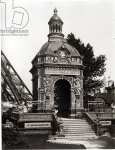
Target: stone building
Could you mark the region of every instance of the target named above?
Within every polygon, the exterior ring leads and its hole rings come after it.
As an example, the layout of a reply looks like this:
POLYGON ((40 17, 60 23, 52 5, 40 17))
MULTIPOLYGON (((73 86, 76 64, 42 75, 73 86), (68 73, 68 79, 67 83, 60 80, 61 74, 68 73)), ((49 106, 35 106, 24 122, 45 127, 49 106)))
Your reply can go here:
POLYGON ((58 114, 61 116, 65 116, 73 115, 78 112, 82 112, 80 111, 83 110, 83 71, 82 58, 77 50, 73 47, 67 43, 66 39, 64 39, 64 35, 62 31, 63 22, 57 13, 57 9, 54 9, 54 13, 53 15, 50 19, 48 23, 49 27, 48 41, 43 45, 35 57, 32 61, 32 69, 29 71, 32 73, 33 93, 33 101, 37 102, 36 108, 37 110, 44 109, 48 111, 52 111, 56 106, 58 109, 58 114))

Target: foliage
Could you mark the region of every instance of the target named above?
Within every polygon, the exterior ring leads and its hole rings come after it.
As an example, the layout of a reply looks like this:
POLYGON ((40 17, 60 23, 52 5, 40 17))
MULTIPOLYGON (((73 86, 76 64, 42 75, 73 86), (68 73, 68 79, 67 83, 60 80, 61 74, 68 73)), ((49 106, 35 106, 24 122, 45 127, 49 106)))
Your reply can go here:
POLYGON ((106 58, 105 55, 100 55, 96 57, 94 55, 93 47, 88 43, 86 46, 80 39, 76 39, 74 35, 74 33, 73 35, 72 33, 68 35, 67 40, 67 41, 69 44, 77 49, 81 56, 83 56, 83 64, 84 68, 83 73, 84 77, 83 81, 84 95, 84 100, 86 100, 88 95, 91 95, 91 93, 103 86, 103 81, 100 79, 99 78, 104 74, 105 70, 105 62, 106 58))

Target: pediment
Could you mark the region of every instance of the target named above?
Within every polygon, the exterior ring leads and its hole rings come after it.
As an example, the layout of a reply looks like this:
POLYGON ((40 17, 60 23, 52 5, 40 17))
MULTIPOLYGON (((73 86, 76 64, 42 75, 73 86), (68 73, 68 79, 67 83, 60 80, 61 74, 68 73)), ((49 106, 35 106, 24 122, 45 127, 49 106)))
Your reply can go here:
POLYGON ((66 47, 62 46, 58 49, 59 50, 54 51, 54 53, 63 58, 68 57, 66 56, 70 56, 70 52, 69 51, 66 47))

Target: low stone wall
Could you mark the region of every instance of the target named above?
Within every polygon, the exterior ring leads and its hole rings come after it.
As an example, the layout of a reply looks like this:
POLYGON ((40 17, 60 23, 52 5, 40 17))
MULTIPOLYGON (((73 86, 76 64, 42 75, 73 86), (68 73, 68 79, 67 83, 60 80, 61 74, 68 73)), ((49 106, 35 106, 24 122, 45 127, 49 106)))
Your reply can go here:
POLYGON ((12 120, 14 120, 15 125, 18 131, 19 129, 21 132, 30 133, 48 134, 53 134, 55 125, 54 126, 55 122, 54 117, 52 113, 21 113, 23 114, 15 113, 15 111, 12 115, 12 120))
POLYGON ((112 136, 115 136, 115 114, 103 112, 102 113, 98 113, 98 118, 95 112, 85 112, 84 114, 87 120, 91 125, 96 134, 100 136, 101 134, 102 136, 105 132, 109 132, 112 136))

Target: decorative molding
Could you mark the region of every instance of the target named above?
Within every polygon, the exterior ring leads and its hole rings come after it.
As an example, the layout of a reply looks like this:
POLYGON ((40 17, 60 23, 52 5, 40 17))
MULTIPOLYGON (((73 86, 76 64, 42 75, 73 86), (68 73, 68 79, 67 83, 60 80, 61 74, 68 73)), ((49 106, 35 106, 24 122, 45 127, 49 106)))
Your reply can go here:
POLYGON ((80 75, 80 70, 79 69, 75 69, 63 68, 45 68, 45 74, 56 75, 75 75, 73 76, 77 75, 80 75))

